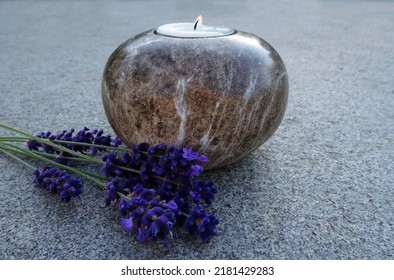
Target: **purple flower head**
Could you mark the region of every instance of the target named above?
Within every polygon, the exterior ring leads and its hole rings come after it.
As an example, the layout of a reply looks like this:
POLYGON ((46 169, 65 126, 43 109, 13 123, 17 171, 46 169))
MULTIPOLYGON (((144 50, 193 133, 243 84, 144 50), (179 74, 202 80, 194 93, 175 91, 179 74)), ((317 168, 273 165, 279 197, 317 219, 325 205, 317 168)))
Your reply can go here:
POLYGON ((136 153, 140 151, 145 152, 149 149, 149 143, 145 142, 143 142, 139 144, 134 146, 133 147, 132 149, 134 153, 136 153))
MULTIPOLYGON (((204 201, 207 205, 211 205, 213 201, 214 201, 216 197, 217 189, 214 183, 210 180, 203 180, 201 181, 197 181, 193 182, 192 192, 197 193, 204 201)), ((198 202, 200 201, 195 201, 198 202)))
POLYGON ((119 203, 119 209, 118 207, 119 213, 120 213, 122 217, 126 217, 128 215, 130 206, 128 201, 123 198, 122 198, 119 203))
POLYGON ((121 225, 126 232, 128 232, 132 231, 133 225, 133 217, 131 217, 127 219, 126 218, 122 218, 121 223, 121 225))
POLYGON ((198 157, 198 152, 194 152, 192 151, 192 147, 188 147, 190 148, 184 148, 182 149, 183 153, 182 155, 183 157, 184 158, 190 161, 196 160, 198 157))
POLYGON ((157 145, 152 147, 147 150, 149 156, 150 155, 164 155, 166 151, 167 148, 166 145, 162 144, 157 145))
POLYGON ((147 231, 152 237, 152 238, 156 238, 158 234, 160 229, 159 226, 158 222, 157 221, 153 221, 150 225, 147 231))
POLYGON ((216 227, 219 223, 219 220, 213 215, 209 215, 202 209, 200 205, 197 205, 193 210, 190 215, 186 220, 184 226, 185 231, 192 235, 197 235, 201 238, 203 242, 208 243, 210 242, 211 236, 217 235, 216 227))
POLYGON ((33 140, 28 140, 27 142, 27 146, 29 150, 33 150, 38 151, 40 147, 42 147, 41 143, 38 142, 33 140))
POLYGON ((143 216, 141 220, 142 225, 147 226, 149 226, 152 221, 158 219, 156 218, 164 212, 164 209, 161 207, 157 206, 147 211, 143 216))
POLYGON ((123 156, 119 157, 117 152, 112 152, 108 154, 107 154, 102 157, 102 159, 105 163, 102 167, 101 171, 103 172, 106 177, 126 177, 131 173, 120 168, 125 167, 129 167, 131 163, 132 159, 128 153, 125 153, 123 156))
POLYGON ((168 243, 168 239, 174 237, 175 233, 173 232, 173 228, 176 221, 174 212, 168 209, 162 209, 156 214, 152 216, 151 220, 147 221, 147 224, 142 224, 143 229, 146 229, 145 234, 146 240, 152 240, 154 241, 158 239, 162 240, 165 247, 168 243))
POLYGON ((193 177, 198 177, 203 171, 203 167, 198 165, 192 165, 191 168, 191 175, 195 176, 193 177))
POLYGON ((146 238, 145 234, 141 228, 138 228, 138 231, 137 240, 142 243, 146 242, 146 238))
POLYGON ((208 162, 208 158, 204 155, 199 156, 198 152, 193 152, 192 147, 187 147, 189 148, 184 148, 182 149, 183 153, 182 154, 183 158, 187 159, 189 161, 194 161, 196 160, 200 162, 204 163, 208 162))
POLYGON ((172 200, 167 203, 166 204, 165 202, 161 205, 168 209, 172 211, 176 211, 178 208, 177 204, 172 200))
POLYGON ((42 171, 36 170, 34 172, 35 177, 34 182, 38 187, 45 189, 49 191, 54 194, 58 194, 63 202, 70 202, 72 198, 80 199, 80 196, 83 192, 83 188, 82 183, 80 179, 75 177, 71 177, 66 171, 62 171, 52 167, 46 166, 42 171))
POLYGON ((199 193, 200 192, 190 191, 189 194, 192 199, 193 202, 198 203, 200 202, 201 198, 201 197, 199 193))
POLYGON ((107 188, 108 192, 107 196, 105 200, 105 203, 108 207, 111 203, 112 202, 116 202, 120 197, 120 195, 126 195, 131 192, 131 187, 127 182, 127 181, 122 178, 118 177, 114 177, 108 184, 107 182, 107 188))
MULTIPOLYGON (((113 147, 117 147, 121 145, 122 143, 119 137, 115 137, 113 138, 109 135, 104 136, 103 134, 103 130, 93 130, 91 134, 89 139, 93 144, 97 145, 113 147)), ((105 151, 105 148, 99 148, 98 151, 105 151)))

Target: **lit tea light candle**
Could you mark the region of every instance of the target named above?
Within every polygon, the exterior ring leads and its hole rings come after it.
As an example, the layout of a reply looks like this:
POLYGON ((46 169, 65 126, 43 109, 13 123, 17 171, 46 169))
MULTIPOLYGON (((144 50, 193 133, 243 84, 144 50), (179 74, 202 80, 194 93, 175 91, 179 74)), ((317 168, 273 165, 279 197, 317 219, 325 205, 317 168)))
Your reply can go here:
POLYGON ((157 34, 160 35, 175 37, 197 38, 226 36, 227 35, 234 34, 235 31, 232 29, 224 27, 217 27, 207 26, 202 24, 202 18, 203 17, 199 16, 193 25, 193 23, 178 23, 166 24, 161 26, 157 28, 157 34))
POLYGON ((210 161, 204 167, 208 169, 231 164, 259 147, 276 131, 284 116, 288 97, 288 78, 286 68, 282 60, 273 47, 261 38, 253 34, 228 28, 202 25, 199 17, 195 23, 180 23, 166 24, 139 34, 123 43, 113 52, 105 66, 102 83, 102 97, 105 111, 110 124, 116 133, 126 145, 131 146, 145 141, 152 145, 163 143, 169 146, 192 147, 201 154, 206 154, 210 161))

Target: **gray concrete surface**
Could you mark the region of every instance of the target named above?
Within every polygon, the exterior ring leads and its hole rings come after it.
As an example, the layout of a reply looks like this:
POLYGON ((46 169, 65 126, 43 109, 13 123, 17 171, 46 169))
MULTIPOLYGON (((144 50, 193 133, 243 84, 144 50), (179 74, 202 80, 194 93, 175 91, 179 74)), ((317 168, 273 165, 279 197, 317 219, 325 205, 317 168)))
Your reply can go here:
POLYGON ((158 244, 141 244, 120 229, 117 210, 103 206, 104 192, 86 183, 84 198, 79 204, 65 205, 38 189, 32 188, 32 176, 29 170, 0 154, 0 259, 394 259, 394 177, 393 167, 394 93, 394 3, 390 1, 247 1, 42 1, 0 1, 0 122, 34 133, 46 130, 56 131, 84 126, 110 129, 105 116, 100 95, 101 76, 107 58, 118 45, 133 35, 168 22, 192 21, 201 13, 207 24, 227 26, 257 34, 271 43, 281 55, 288 69, 290 80, 290 96, 286 116, 276 134, 257 151, 233 165, 205 174, 219 185, 218 199, 211 208, 220 218, 219 236, 208 246, 182 236, 167 249, 158 244))

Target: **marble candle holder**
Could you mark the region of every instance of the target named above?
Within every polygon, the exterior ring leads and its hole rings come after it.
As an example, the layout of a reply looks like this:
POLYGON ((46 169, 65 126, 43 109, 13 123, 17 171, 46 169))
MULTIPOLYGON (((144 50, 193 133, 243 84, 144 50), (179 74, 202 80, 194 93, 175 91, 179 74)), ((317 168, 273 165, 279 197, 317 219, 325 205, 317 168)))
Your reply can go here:
POLYGON ((284 63, 275 49, 262 39, 250 33, 236 31, 222 36, 204 37, 180 37, 158 34, 156 29, 152 29, 131 38, 118 47, 109 58, 104 71, 102 83, 102 99, 107 117, 113 129, 126 145, 130 146, 143 142, 154 144, 161 143, 183 147, 192 146, 198 152, 207 156, 210 161, 204 167, 208 169, 231 164, 260 146, 275 132, 284 116, 288 98, 288 76, 284 63))

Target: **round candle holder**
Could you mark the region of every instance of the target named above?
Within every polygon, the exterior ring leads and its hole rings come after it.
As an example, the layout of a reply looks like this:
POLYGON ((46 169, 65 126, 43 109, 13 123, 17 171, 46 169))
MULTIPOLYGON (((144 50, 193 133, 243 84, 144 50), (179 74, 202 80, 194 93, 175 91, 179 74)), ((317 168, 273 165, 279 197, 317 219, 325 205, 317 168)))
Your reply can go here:
POLYGON ((202 33, 197 37, 160 34, 155 28, 131 38, 119 46, 109 58, 104 70, 102 82, 102 99, 107 117, 113 129, 126 145, 131 146, 143 142, 147 142, 153 145, 163 143, 169 146, 192 147, 201 154, 205 154, 210 161, 203 167, 208 169, 231 164, 260 146, 276 131, 285 113, 288 97, 288 77, 285 65, 276 50, 264 40, 252 34, 239 31, 228 32, 224 35, 206 36, 202 33))

